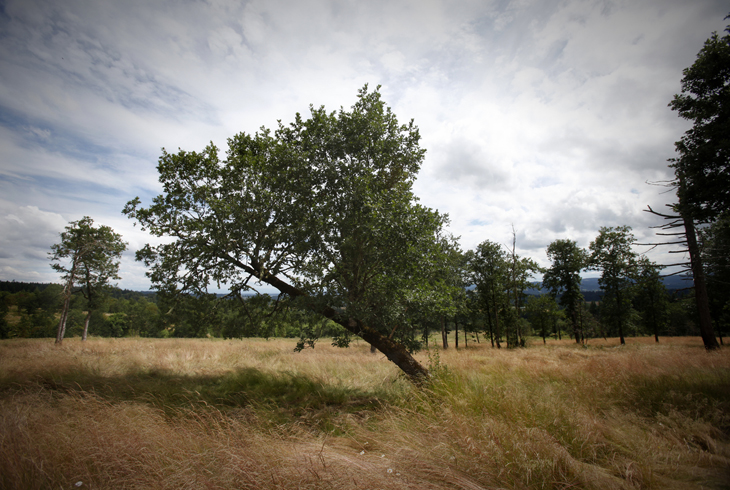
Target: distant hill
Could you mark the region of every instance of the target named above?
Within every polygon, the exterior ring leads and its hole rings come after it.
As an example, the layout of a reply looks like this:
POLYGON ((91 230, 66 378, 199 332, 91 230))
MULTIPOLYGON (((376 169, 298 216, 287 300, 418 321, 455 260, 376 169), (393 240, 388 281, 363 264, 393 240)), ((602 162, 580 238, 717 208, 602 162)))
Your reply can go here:
POLYGON ((41 291, 54 283, 20 282, 12 280, 14 281, 0 281, 0 291, 4 291, 8 292, 12 294, 24 291, 28 292, 32 292, 37 289, 41 291))
MULTIPOLYGON (((581 290, 587 301, 597 301, 603 293, 598 282, 598 278, 583 278, 581 282, 581 290)), ((662 279, 667 290, 672 291, 680 290, 692 287, 692 280, 686 276, 670 276, 662 279)), ((547 291, 536 288, 532 288, 525 291, 528 295, 538 295, 545 294, 547 291)))
MULTIPOLYGON (((16 281, 0 281, 0 291, 4 291, 13 294, 20 292, 34 292, 36 289, 42 291, 52 285, 60 285, 57 283, 46 283, 24 282, 16 281)), ((156 296, 156 291, 135 291, 124 289, 115 288, 111 288, 110 296, 117 299, 123 299, 138 298, 143 295, 149 299, 156 296)))
MULTIPOLYGON (((669 277, 663 278, 664 285, 669 290, 674 290, 688 288, 693 286, 691 278, 684 276, 671 276, 669 277)), ((601 289, 598 283, 598 278, 583 278, 581 284, 581 291, 600 291, 601 289)))

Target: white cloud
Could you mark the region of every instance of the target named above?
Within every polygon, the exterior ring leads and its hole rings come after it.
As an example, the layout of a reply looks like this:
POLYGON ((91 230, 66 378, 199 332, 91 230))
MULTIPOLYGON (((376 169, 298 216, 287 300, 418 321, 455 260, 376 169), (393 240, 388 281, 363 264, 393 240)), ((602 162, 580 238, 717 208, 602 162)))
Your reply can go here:
MULTIPOLYGON (((673 197, 643 183, 670 177, 665 160, 673 155, 673 143, 688 126, 666 107, 682 75, 712 30, 723 30, 726 6, 720 1, 685 2, 680 0, 463 1, 292 2, 281 0, 180 2, 11 0, 5 3, 0 46, 0 179, 3 250, 17 258, 19 250, 36 250, 36 259, 2 259, 3 276, 49 273, 37 257, 53 234, 25 236, 30 231, 9 215, 25 221, 35 212, 38 229, 60 231, 67 222, 87 215, 124 233, 134 251, 148 239, 119 214, 125 202, 137 194, 147 201, 158 189, 155 167, 161 148, 199 150, 211 140, 224 149, 226 137, 291 120, 296 112, 307 113, 309 103, 332 110, 352 104, 362 84, 383 85, 383 94, 403 123, 414 117, 428 153, 415 189, 425 204, 451 214, 452 229, 467 249, 486 239, 509 244, 514 223, 520 252, 544 262, 544 247, 553 239, 569 237, 585 247, 601 226, 632 225, 637 236, 648 236, 651 217, 641 211, 648 204, 659 209, 673 197), (44 212, 57 218, 38 223, 44 212)), ((129 252, 123 261, 123 286, 146 287, 142 269, 129 252)))
POLYGON ((55 280, 55 276, 49 266, 48 253, 52 244, 58 241, 58 235, 66 224, 65 220, 57 213, 43 211, 34 206, 17 206, 4 200, 0 199, 0 262, 0 276, 4 280, 50 281, 55 280))

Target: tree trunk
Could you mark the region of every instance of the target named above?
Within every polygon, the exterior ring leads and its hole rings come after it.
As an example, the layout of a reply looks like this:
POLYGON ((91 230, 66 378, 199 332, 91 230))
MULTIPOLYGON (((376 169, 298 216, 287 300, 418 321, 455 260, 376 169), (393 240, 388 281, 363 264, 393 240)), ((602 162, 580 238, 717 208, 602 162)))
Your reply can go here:
POLYGON ((77 257, 74 256, 68 280, 64 290, 64 295, 65 295, 63 308, 57 332, 55 344, 61 344, 65 335, 66 323, 70 306, 71 296, 73 292, 73 287, 75 280, 75 274, 77 270, 77 257))
POLYGON ((656 317, 656 312, 655 299, 652 292, 650 305, 651 309, 651 316, 654 333, 655 338, 655 342, 657 343, 659 342, 658 331, 658 321, 656 317))
POLYGON ((61 315, 57 329, 57 335, 55 341, 56 344, 62 344, 63 336, 65 332, 65 327, 68 308, 67 300, 65 298, 61 315))
MULTIPOLYGON (((491 347, 493 348, 495 347, 494 336, 494 332, 492 318, 491 312, 488 308, 487 310, 488 330, 491 343, 491 347)), ((486 336, 486 332, 485 330, 485 334, 486 336)))
MULTIPOLYGON (((413 383, 419 383, 428 378, 428 370, 424 367, 401 345, 355 319, 345 317, 333 308, 310 303, 309 310, 322 315, 340 325, 353 334, 361 338, 377 349, 404 372, 413 383)), ((239 262, 237 265, 247 272, 291 297, 308 297, 304 292, 274 276, 262 274, 253 263, 253 268, 239 262)))
POLYGON ((495 304, 494 312, 495 322, 495 335, 496 345, 499 350, 501 347, 500 341, 501 335, 500 325, 499 320, 499 308, 496 304, 496 301, 495 304))
POLYGON ((579 311, 578 309, 579 316, 579 324, 580 334, 581 344, 585 344, 584 327, 583 315, 583 311, 585 307, 585 303, 584 301, 579 303, 579 311))
POLYGON ((696 236, 693 219, 682 214, 686 236, 695 291, 695 299, 699 317, 700 332, 706 349, 711 350, 718 349, 719 345, 713 331, 708 296, 702 262, 696 236))
POLYGON ((441 326, 442 340, 443 348, 444 350, 448 349, 448 339, 445 321, 444 317, 442 315, 441 320, 441 326))
POLYGON ((454 321, 455 331, 455 349, 457 349, 458 351, 459 345, 459 334, 458 323, 455 319, 454 321))
POLYGON ((65 295, 63 307, 57 330, 57 334, 55 342, 57 344, 62 344, 63 339, 65 334, 66 324, 68 313, 70 307, 72 280, 71 280, 64 291, 64 295, 65 295))
POLYGON ((615 292, 616 309, 618 316, 618 327, 620 339, 620 344, 625 346, 625 340, 623 332, 623 322, 621 308, 621 300, 620 291, 617 289, 615 292))
POLYGON ((90 320, 91 314, 91 309, 88 310, 85 321, 84 328, 82 336, 82 341, 86 341, 87 339, 88 328, 90 320))

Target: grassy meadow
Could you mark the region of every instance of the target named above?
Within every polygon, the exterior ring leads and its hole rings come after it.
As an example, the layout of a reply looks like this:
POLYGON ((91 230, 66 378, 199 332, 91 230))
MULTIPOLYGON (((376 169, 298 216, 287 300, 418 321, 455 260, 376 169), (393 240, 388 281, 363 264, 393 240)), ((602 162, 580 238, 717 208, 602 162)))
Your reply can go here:
POLYGON ((50 339, 0 340, 0 488, 9 489, 321 489, 683 489, 730 489, 730 350, 706 353, 699 338, 628 339, 626 347, 618 347, 618 339, 592 340, 586 348, 566 340, 545 345, 538 339, 527 349, 495 350, 483 342, 466 348, 422 352, 417 355, 436 374, 428 386, 414 387, 380 353, 374 354, 361 342, 341 350, 322 341, 314 348, 295 354, 293 340, 91 339, 85 343, 73 337, 57 348, 50 339))

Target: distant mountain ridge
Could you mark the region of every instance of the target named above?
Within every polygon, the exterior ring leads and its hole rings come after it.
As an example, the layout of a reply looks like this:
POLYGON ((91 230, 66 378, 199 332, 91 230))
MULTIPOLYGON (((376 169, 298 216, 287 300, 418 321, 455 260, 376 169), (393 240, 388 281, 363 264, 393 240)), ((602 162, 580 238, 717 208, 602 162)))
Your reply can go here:
MULTIPOLYGON (((691 277, 685 276, 672 276, 661 279, 668 290, 674 290, 688 288, 692 287, 693 285, 691 277)), ((581 282, 581 291, 600 291, 601 289, 598 282, 599 278, 583 278, 581 282)))
MULTIPOLYGON (((687 276, 672 276, 661 279, 668 291, 672 291, 690 288, 693 286, 691 277, 687 276)), ((599 278, 595 277, 589 278, 582 278, 581 285, 581 291, 585 293, 602 293, 602 290, 599 284, 599 278)), ((527 294, 536 295, 544 294, 548 291, 538 288, 532 288, 525 291, 527 294)))

